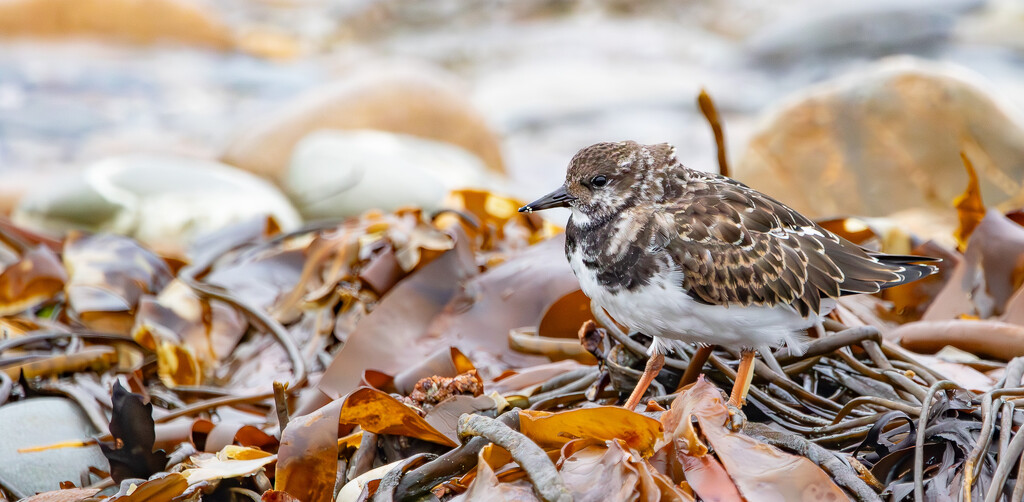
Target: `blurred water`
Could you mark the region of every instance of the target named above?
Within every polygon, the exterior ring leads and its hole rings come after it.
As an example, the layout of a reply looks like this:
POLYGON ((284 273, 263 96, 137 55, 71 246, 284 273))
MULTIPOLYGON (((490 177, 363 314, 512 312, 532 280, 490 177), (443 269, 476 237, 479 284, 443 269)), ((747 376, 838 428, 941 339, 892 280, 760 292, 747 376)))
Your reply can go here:
POLYGON ((179 151, 205 156, 216 155, 236 124, 324 79, 323 73, 309 60, 280 65, 248 56, 177 47, 139 48, 93 42, 43 42, 22 40, 0 44, 0 169, 48 168, 65 164, 78 164, 109 154, 133 149, 179 151))

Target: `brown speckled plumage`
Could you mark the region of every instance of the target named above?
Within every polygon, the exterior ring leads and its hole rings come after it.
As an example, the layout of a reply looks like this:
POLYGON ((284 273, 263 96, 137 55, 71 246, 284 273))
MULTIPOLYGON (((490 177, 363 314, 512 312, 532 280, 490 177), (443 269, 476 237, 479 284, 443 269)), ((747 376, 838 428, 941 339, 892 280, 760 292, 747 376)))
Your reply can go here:
POLYGON ((582 265, 610 295, 647 287, 661 277, 669 277, 697 303, 727 307, 792 307, 803 318, 821 312, 823 300, 853 293, 872 293, 933 273, 934 267, 914 263, 931 259, 871 253, 828 231, 778 201, 727 177, 688 169, 679 163, 670 144, 644 145, 629 141, 617 143, 602 143, 582 149, 571 161, 560 201, 574 212, 567 225, 566 251, 568 256, 578 255, 582 265))
POLYGON ((567 178, 570 193, 582 202, 580 210, 591 217, 583 226, 571 218, 567 230, 567 252, 581 245, 586 265, 596 267, 602 283, 610 288, 629 288, 646 284, 665 262, 656 256, 665 252, 684 271, 681 287, 700 302, 719 305, 767 305, 790 304, 804 316, 819 310, 822 298, 851 293, 869 293, 917 279, 932 272, 928 265, 909 265, 908 261, 924 261, 928 258, 872 254, 828 231, 774 199, 727 177, 688 169, 678 162, 670 145, 647 146, 650 156, 639 153, 644 148, 633 142, 599 144, 582 150, 572 160, 567 178), (588 181, 600 174, 610 180, 601 190, 588 187, 588 181), (617 202, 603 205, 594 192, 598 190, 608 191, 617 202))
POLYGON ((788 344, 796 352, 802 351, 804 330, 816 326, 821 333, 821 322, 843 294, 872 293, 934 273, 935 267, 925 264, 930 258, 872 253, 828 231, 778 201, 729 178, 688 169, 678 162, 673 148, 668 144, 644 145, 631 142, 602 143, 582 149, 571 161, 564 186, 519 210, 526 211, 568 206, 572 213, 566 228, 566 254, 584 293, 626 327, 653 336, 648 363, 638 385, 625 405, 633 410, 663 363, 662 354, 678 341, 731 346, 742 350, 741 362, 729 404, 742 405, 753 366, 753 349, 788 344))

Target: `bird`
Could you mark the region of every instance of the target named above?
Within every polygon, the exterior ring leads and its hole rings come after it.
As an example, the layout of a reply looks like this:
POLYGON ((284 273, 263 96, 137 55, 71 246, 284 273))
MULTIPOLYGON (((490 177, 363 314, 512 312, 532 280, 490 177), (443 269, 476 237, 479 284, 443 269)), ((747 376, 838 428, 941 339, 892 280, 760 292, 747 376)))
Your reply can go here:
POLYGON ((728 405, 738 411, 744 404, 752 376, 756 351, 787 345, 793 353, 802 353, 810 327, 823 334, 822 323, 842 295, 876 293, 884 289, 911 282, 936 272, 935 258, 877 253, 861 247, 824 228, 774 198, 726 176, 687 168, 679 162, 674 147, 666 143, 645 145, 632 141, 598 143, 582 149, 570 160, 563 186, 518 209, 524 213, 565 206, 571 213, 565 228, 565 254, 583 292, 623 327, 653 337, 644 373, 623 407, 634 410, 664 363, 664 355, 681 344, 698 344, 706 359, 712 345, 729 347, 740 351, 740 362, 728 405))

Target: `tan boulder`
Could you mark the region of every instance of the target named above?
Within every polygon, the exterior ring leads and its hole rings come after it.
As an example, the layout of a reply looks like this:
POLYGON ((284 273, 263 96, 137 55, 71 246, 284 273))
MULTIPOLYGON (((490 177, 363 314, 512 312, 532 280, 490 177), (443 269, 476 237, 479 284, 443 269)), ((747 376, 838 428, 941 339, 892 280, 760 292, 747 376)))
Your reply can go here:
POLYGON ((0 2, 0 36, 97 36, 139 44, 167 41, 225 49, 232 47, 232 34, 227 26, 202 4, 186 0, 8 0, 0 2))
POLYGON ((964 150, 978 170, 984 199, 987 205, 1021 206, 1024 202, 1024 130, 1012 107, 1003 103, 976 75, 964 68, 901 57, 884 60, 870 68, 802 91, 763 118, 732 174, 740 180, 779 199, 798 210, 815 217, 849 214, 880 216, 915 207, 952 211, 952 199, 964 191, 968 179, 959 154, 964 150))
POLYGON ((282 105, 278 111, 254 123, 235 137, 222 157, 224 162, 276 180, 282 178, 291 158, 294 147, 306 135, 319 129, 370 129, 405 134, 448 143, 461 147, 479 157, 489 169, 502 174, 504 170, 498 139, 452 78, 435 70, 415 65, 411 67, 390 67, 365 70, 312 90, 282 105))

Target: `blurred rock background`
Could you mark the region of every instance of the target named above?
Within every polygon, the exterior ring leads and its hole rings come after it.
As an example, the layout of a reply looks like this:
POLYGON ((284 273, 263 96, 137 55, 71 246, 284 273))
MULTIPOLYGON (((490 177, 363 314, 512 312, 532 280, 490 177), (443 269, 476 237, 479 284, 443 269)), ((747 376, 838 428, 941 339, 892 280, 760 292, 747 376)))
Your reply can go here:
POLYGON ((950 201, 967 183, 959 154, 963 150, 978 168, 986 204, 1018 207, 1024 203, 1024 5, 1016 0, 801 0, 766 2, 750 0, 629 1, 619 0, 432 1, 400 0, 10 0, 0 3, 0 207, 18 222, 58 233, 71 228, 112 229, 160 245, 263 212, 276 214, 284 227, 298 226, 301 220, 348 216, 369 207, 438 206, 449 187, 482 186, 529 200, 561 183, 567 161, 581 147, 600 141, 672 142, 686 166, 716 171, 714 140, 694 101, 701 87, 708 90, 722 114, 734 176, 817 217, 853 214, 902 218, 913 230, 948 241, 955 217, 950 201))

